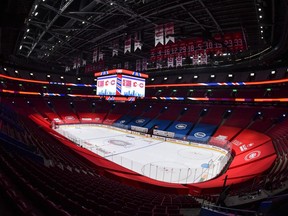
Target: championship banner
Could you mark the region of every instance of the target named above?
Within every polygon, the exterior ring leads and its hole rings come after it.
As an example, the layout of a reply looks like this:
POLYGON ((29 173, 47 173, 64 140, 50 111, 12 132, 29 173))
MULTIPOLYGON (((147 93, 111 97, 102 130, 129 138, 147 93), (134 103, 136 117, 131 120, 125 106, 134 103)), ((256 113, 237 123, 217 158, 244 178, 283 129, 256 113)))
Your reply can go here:
POLYGON ((125 62, 124 65, 124 67, 125 69, 129 69, 129 62, 125 62))
POLYGON ((117 67, 120 68, 122 67, 122 64, 120 63, 118 63, 117 67))
POLYGON ((92 61, 93 63, 98 61, 98 48, 95 48, 93 52, 93 56, 92 61))
POLYGON ((137 60, 136 61, 136 71, 141 71, 141 60, 139 59, 137 60))
MULTIPOLYGON (((151 52, 151 61, 153 62, 161 60, 166 59, 172 54, 176 58, 179 52, 183 57, 189 56, 191 57, 195 55, 200 55, 205 53, 211 55, 209 54, 216 55, 220 55, 224 53, 238 53, 248 49, 245 40, 245 35, 241 32, 229 32, 222 34, 213 34, 212 39, 208 39, 201 37, 182 40, 176 43, 169 43, 164 45, 162 42, 163 35, 160 30, 159 30, 155 36, 155 44, 156 48, 150 50, 151 52)), ((155 29, 156 34, 156 28, 160 28, 158 25, 155 29)))
POLYGON ((193 65, 198 65, 199 64, 198 59, 198 55, 195 54, 193 57, 193 65))
POLYGON ((145 58, 143 59, 142 60, 142 71, 147 71, 147 59, 145 58))
POLYGON ((118 56, 119 42, 118 38, 117 40, 114 40, 113 43, 112 48, 113 46, 112 51, 112 57, 117 56, 118 56))
POLYGON ((70 67, 68 66, 65 67, 65 72, 66 72, 70 71, 70 67))
POLYGON ((136 32, 134 35, 134 53, 137 49, 141 50, 142 48, 141 37, 141 33, 140 32, 136 32))
POLYGON ((103 61, 104 59, 104 53, 101 51, 99 51, 99 61, 103 61))
POLYGON ((76 67, 79 68, 81 65, 81 60, 79 56, 76 61, 77 61, 76 67))
POLYGON ((182 67, 183 65, 183 58, 181 54, 182 53, 178 53, 177 57, 176 58, 176 67, 182 67))
POLYGON ((158 44, 163 45, 164 45, 164 36, 163 25, 157 25, 155 28, 155 48, 158 44))
POLYGON ((82 66, 86 66, 87 62, 86 59, 82 59, 82 66))
POLYGON ((124 48, 124 54, 127 52, 131 52, 131 35, 127 37, 125 41, 124 48))
POLYGON ((200 64, 207 64, 207 54, 205 53, 203 54, 201 54, 200 60, 200 64))
POLYGON ((168 57, 167 62, 168 69, 170 67, 174 67, 174 58, 175 57, 172 56, 168 57))
POLYGON ((76 69, 77 65, 77 60, 78 59, 74 58, 73 63, 73 69, 76 69))
POLYGON ((165 45, 170 41, 174 43, 175 43, 175 37, 173 36, 174 34, 174 23, 172 22, 168 23, 166 23, 165 26, 165 45))

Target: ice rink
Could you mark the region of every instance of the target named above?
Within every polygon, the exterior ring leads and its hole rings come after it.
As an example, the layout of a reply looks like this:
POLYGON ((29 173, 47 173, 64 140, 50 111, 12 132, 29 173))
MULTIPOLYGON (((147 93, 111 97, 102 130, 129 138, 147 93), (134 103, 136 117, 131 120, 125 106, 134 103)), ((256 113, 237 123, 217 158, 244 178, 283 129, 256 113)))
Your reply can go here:
POLYGON ((167 141, 121 131, 111 128, 101 126, 81 125, 67 125, 55 130, 79 145, 120 165, 141 174, 156 180, 174 183, 194 183, 208 180, 216 176, 222 169, 229 157, 226 151, 203 145, 191 144, 190 145, 171 142, 167 141))

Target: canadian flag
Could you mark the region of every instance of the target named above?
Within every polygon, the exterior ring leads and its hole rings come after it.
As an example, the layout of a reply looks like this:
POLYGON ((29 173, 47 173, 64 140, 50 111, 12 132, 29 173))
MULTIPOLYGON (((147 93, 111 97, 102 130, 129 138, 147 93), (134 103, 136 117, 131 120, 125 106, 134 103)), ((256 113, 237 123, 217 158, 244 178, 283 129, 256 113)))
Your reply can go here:
POLYGON ((127 37, 125 41, 124 48, 124 54, 127 52, 131 52, 131 35, 127 37))
POLYGON ((155 28, 155 46, 157 46, 159 44, 164 45, 164 36, 163 25, 157 25, 155 28))
POLYGON ((174 23, 172 22, 168 23, 166 23, 165 26, 165 44, 166 44, 170 41, 174 43, 175 43, 175 37, 173 36, 174 34, 174 23))

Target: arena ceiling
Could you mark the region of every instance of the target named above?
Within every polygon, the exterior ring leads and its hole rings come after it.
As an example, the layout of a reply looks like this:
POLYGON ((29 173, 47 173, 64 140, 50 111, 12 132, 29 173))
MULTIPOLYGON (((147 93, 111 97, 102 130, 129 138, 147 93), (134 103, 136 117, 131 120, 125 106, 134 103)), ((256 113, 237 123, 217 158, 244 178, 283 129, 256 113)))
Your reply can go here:
POLYGON ((224 34, 228 32, 242 32, 245 38, 247 50, 232 57, 234 62, 250 62, 254 59, 263 61, 280 58, 287 51, 288 27, 287 1, 265 0, 147 0, 36 0, 9 0, 2 3, 1 20, 1 59, 18 64, 31 61, 42 62, 46 64, 58 66, 63 68, 67 65, 72 65, 75 57, 80 56, 86 59, 88 65, 92 60, 93 50, 98 46, 105 55, 105 64, 110 66, 121 61, 135 62, 139 58, 149 58, 150 52, 154 45, 155 26, 173 21, 175 28, 174 36, 176 41, 187 38, 200 37, 210 39, 213 34, 224 34), (141 37, 142 49, 137 51, 124 54, 124 43, 126 36, 139 33, 141 37), (119 55, 112 57, 113 41, 119 40, 119 55))

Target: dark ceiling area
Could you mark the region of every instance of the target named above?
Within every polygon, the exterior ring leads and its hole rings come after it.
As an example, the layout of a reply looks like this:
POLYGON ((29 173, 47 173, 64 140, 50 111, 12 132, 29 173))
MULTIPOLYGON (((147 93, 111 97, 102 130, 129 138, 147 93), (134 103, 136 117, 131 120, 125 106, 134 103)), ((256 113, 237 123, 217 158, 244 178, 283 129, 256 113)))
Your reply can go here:
POLYGON ((97 47, 104 55, 105 67, 110 68, 119 63, 130 62, 135 63, 136 59, 150 58, 150 52, 154 47, 155 27, 172 21, 175 28, 173 36, 176 42, 187 39, 200 37, 209 40, 216 34, 224 35, 233 32, 241 32, 245 40, 246 49, 240 53, 236 53, 230 56, 229 64, 261 64, 286 63, 287 59, 288 27, 287 1, 265 0, 176 0, 64 0, 8 0, 1 2, 1 27, 0 31, 1 43, 0 51, 2 64, 6 64, 29 67, 30 64, 43 70, 43 65, 50 69, 55 67, 55 71, 64 72, 65 66, 73 66, 73 60, 80 57, 86 60, 88 64, 92 64, 93 52, 97 47), (141 40, 142 49, 124 53, 124 44, 127 36, 138 34, 141 40), (113 45, 117 41, 118 45, 118 56, 112 56, 113 45))

